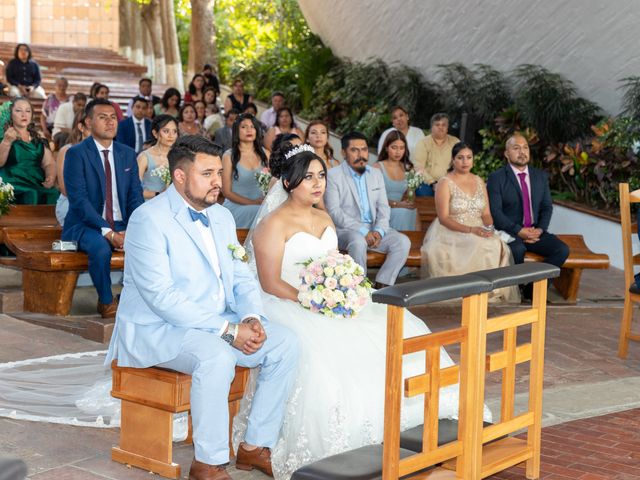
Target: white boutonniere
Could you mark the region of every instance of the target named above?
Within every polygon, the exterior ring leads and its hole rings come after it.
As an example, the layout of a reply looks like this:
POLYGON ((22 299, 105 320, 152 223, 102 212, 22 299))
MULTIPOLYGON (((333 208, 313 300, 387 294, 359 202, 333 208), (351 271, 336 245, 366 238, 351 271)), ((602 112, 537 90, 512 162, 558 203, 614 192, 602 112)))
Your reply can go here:
POLYGON ((248 255, 244 247, 240 245, 228 244, 228 248, 232 253, 232 257, 237 260, 239 260, 243 262, 248 262, 248 255))

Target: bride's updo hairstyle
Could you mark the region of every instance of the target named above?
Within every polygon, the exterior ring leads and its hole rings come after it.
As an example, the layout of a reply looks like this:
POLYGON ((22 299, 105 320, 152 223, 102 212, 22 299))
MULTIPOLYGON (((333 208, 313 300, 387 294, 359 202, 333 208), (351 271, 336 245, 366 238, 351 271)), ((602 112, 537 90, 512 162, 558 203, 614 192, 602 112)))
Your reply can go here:
POLYGON ((321 163, 324 173, 327 174, 327 169, 323 160, 314 153, 313 147, 303 143, 303 145, 292 146, 282 152, 282 154, 271 159, 270 164, 271 175, 282 179, 284 191, 290 192, 299 186, 302 182, 307 173, 310 164, 313 160, 317 160, 321 163))

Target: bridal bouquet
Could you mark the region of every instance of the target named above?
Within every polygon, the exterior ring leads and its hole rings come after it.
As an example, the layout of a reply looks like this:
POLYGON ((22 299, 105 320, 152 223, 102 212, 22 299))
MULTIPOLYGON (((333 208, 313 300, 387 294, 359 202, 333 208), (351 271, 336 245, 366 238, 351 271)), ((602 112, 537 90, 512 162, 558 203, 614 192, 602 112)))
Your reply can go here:
POLYGON ((349 255, 341 254, 336 250, 332 250, 325 256, 303 262, 304 267, 300 271, 301 285, 299 289, 298 298, 302 306, 316 313, 320 313, 330 317, 353 318, 366 305, 369 299, 372 285, 366 277, 362 268, 349 255))
POLYGON ((151 175, 159 177, 165 184, 166 186, 170 185, 172 181, 171 176, 170 170, 168 166, 160 166, 151 171, 151 175))
POLYGON ((3 181, 0 177, 0 215, 8 213, 10 205, 14 203, 15 196, 14 195, 14 189, 12 184, 3 182, 3 181))
POLYGON ((263 167, 261 171, 256 173, 255 177, 259 187, 265 196, 268 192, 270 182, 272 178, 270 171, 267 167, 263 167))

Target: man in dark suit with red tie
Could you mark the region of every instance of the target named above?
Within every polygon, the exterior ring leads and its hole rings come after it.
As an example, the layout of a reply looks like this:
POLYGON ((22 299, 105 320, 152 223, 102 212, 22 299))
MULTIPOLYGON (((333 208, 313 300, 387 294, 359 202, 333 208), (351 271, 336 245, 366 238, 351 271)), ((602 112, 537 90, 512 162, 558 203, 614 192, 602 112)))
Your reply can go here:
POLYGON ((529 166, 530 156, 528 142, 522 135, 515 134, 506 141, 505 154, 508 164, 488 176, 487 187, 491 212, 496 229, 505 231, 515 239, 509 244, 516 264, 524 262, 525 252, 531 251, 544 257, 546 263, 561 267, 569 255, 569 247, 554 235, 548 232, 553 208, 547 173, 543 171, 529 166))
POLYGON ((63 240, 77 241, 79 249, 89 255, 89 272, 98 293, 98 311, 103 318, 115 317, 117 305, 111 290, 110 265, 112 250, 123 250, 126 226, 133 211, 144 202, 134 149, 113 141, 117 131, 117 117, 114 108, 108 100, 96 99, 86 107, 87 122, 92 135, 82 142, 68 150, 64 167, 64 179, 69 201, 69 211, 65 219, 62 236, 63 240))

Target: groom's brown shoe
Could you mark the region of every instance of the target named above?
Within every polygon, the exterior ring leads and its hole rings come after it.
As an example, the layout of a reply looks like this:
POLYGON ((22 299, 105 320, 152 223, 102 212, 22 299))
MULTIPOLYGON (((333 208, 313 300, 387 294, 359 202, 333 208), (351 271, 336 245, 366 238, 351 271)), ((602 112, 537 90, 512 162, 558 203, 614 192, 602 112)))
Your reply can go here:
POLYGON ((232 480, 232 477, 229 476, 224 466, 212 465, 197 461, 194 457, 189 473, 189 480, 232 480))
POLYGON ((237 454, 235 467, 240 470, 250 471, 255 468, 269 476, 273 477, 271 462, 271 452, 269 448, 263 447, 258 447, 253 450, 248 450, 244 448, 244 443, 241 443, 238 450, 237 454))

